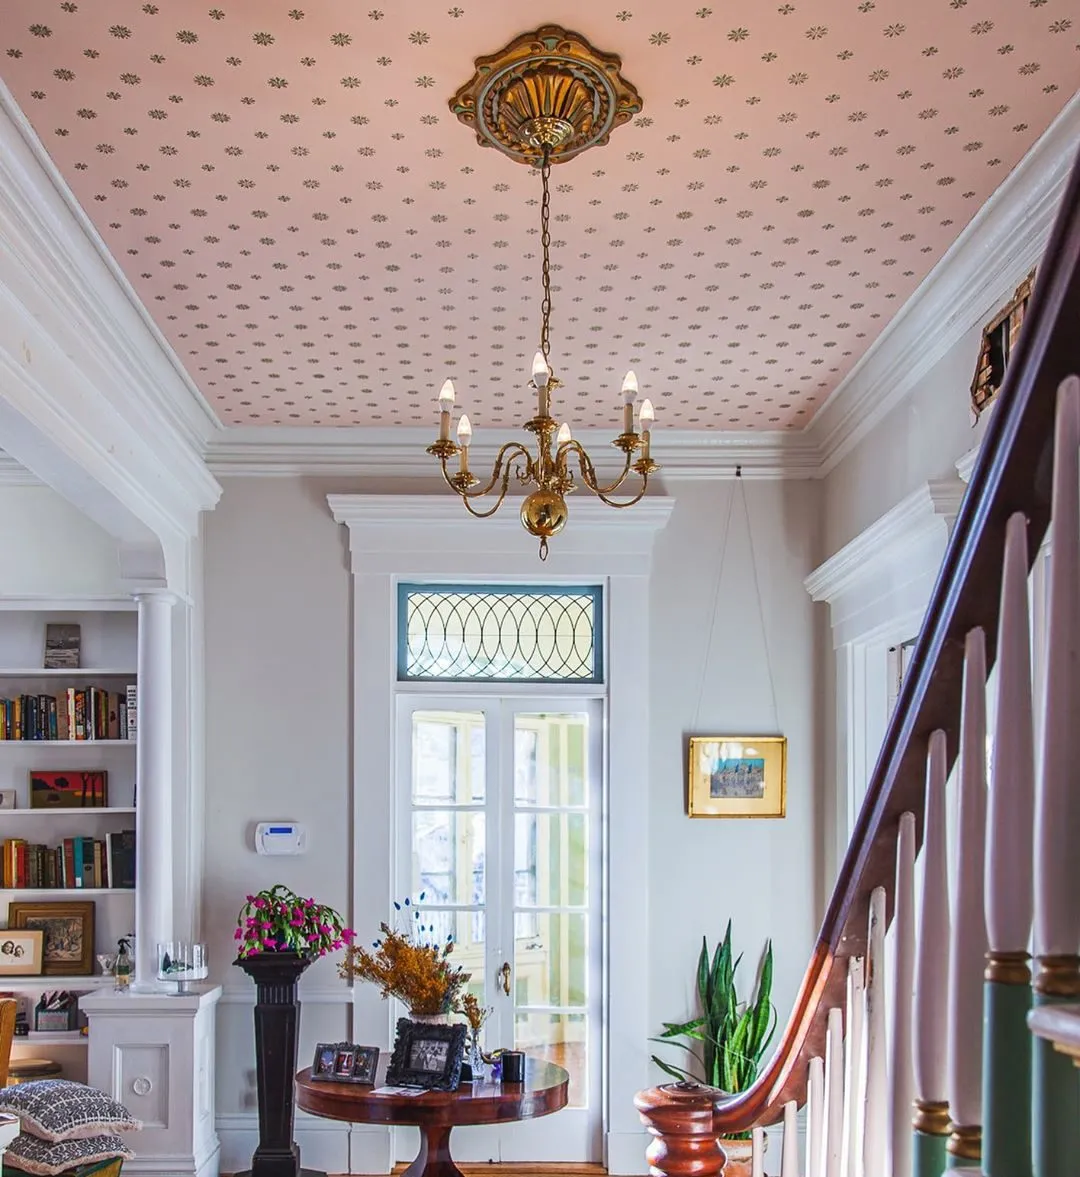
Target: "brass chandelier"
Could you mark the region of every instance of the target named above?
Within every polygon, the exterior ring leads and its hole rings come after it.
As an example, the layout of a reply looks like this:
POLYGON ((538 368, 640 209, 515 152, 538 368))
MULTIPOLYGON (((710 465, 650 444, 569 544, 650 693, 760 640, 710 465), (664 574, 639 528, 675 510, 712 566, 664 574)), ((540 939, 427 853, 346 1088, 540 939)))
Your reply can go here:
POLYGON ((537 394, 537 411, 522 427, 534 436, 533 451, 515 440, 499 448, 490 478, 484 486, 468 467, 472 428, 466 415, 459 417, 456 442, 449 437, 455 396, 452 380, 446 380, 439 394, 440 426, 438 439, 426 451, 439 459, 444 480, 461 498, 469 513, 479 518, 491 517, 503 503, 513 477, 522 487, 535 487, 521 500, 520 517, 525 529, 540 540, 539 557, 546 560, 549 539, 561 531, 568 518, 566 496, 582 484, 607 505, 621 509, 639 502, 647 490, 649 476, 660 468, 650 457, 650 433, 655 413, 649 399, 642 399, 634 422, 638 385, 632 370, 624 378, 622 431, 611 443, 625 455, 621 473, 610 484, 601 484, 588 452, 571 434, 569 424, 552 416, 552 395, 562 386, 550 363, 550 174, 552 165, 608 141, 611 130, 641 109, 641 100, 633 86, 621 78, 619 58, 599 52, 577 34, 555 26, 546 26, 515 39, 497 54, 476 60, 476 74, 450 101, 451 111, 475 129, 480 145, 493 146, 515 160, 539 168, 542 190, 541 210, 542 290, 540 339, 528 384, 537 394), (613 500, 633 470, 641 478, 637 493, 621 501, 613 500), (473 503, 494 492, 496 496, 491 506, 479 508, 473 503), (457 456, 458 470, 452 473, 447 464, 457 456))

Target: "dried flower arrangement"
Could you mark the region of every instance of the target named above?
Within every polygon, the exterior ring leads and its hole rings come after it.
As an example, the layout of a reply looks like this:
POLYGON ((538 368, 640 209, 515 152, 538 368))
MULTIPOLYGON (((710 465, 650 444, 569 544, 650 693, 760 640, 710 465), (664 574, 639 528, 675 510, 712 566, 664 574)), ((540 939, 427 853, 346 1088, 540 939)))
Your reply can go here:
POLYGON ((239 942, 238 956, 242 958, 264 952, 293 951, 312 958, 317 958, 351 944, 355 933, 345 925, 342 916, 332 908, 309 898, 301 898, 285 885, 278 884, 255 894, 249 894, 238 915, 234 939, 239 942))
POLYGON ((383 997, 396 996, 416 1015, 434 1015, 448 1013, 455 1009, 459 993, 471 975, 449 961, 454 947, 452 934, 438 944, 434 939, 434 926, 421 923, 421 914, 406 897, 403 905, 395 901, 395 910, 411 909, 414 921, 404 933, 384 922, 380 924, 381 938, 373 942, 371 950, 354 945, 348 948, 344 960, 339 966, 339 975, 348 980, 356 978, 378 984, 383 997))

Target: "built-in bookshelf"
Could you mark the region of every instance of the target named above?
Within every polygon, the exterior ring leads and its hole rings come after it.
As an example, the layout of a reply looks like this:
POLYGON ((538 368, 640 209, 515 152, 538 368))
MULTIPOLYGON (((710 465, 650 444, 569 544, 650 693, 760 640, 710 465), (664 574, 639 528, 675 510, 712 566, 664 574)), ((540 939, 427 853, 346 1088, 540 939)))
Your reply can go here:
MULTIPOLYGON (((73 608, 58 602, 0 601, 0 700, 19 700, 19 739, 13 737, 14 705, 0 709, 0 847, 21 846, 25 857, 0 860, 8 868, 0 877, 0 927, 7 927, 9 903, 91 901, 94 905, 94 975, 0 976, 0 991, 25 995, 31 1010, 42 992, 65 989, 76 994, 113 986, 112 976, 102 976, 97 956, 115 952, 118 939, 134 932, 136 887, 87 884, 108 883, 107 852, 125 831, 136 830, 137 702, 138 615, 134 600, 82 601, 73 608), (43 667, 46 626, 54 623, 79 626, 79 666, 43 667), (81 798, 42 795, 46 789, 78 789, 77 780, 93 777, 97 794, 83 786, 81 798), (89 861, 88 873, 73 877, 73 847, 77 842, 89 861), (132 707, 131 739, 120 723, 121 705, 132 707), (50 886, 10 886, 48 878, 50 886), (46 871, 45 854, 53 855, 46 871)), ((19 1048, 47 1047, 60 1059, 68 1049, 84 1056, 87 1037, 58 1031, 15 1039, 19 1048)))

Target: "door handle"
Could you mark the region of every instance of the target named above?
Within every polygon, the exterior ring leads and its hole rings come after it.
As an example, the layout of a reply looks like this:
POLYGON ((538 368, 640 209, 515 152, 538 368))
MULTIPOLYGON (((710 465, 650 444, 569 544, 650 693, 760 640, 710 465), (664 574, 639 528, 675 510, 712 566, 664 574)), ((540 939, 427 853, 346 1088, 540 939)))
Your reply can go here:
POLYGON ((501 980, 501 984, 505 995, 509 997, 511 990, 511 966, 508 961, 504 961, 499 971, 499 976, 501 980))

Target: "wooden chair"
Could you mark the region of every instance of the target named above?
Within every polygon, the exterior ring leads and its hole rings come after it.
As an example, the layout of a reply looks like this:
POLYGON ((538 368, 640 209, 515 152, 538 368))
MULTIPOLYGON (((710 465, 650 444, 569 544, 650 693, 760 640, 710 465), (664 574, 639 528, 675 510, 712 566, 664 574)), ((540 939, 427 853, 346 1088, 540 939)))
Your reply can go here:
POLYGON ((14 998, 0 999, 0 1088, 6 1086, 18 1004, 14 998))

